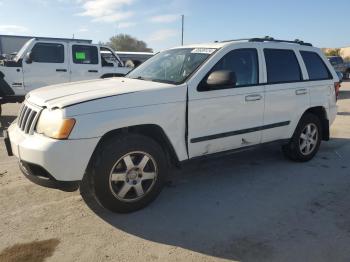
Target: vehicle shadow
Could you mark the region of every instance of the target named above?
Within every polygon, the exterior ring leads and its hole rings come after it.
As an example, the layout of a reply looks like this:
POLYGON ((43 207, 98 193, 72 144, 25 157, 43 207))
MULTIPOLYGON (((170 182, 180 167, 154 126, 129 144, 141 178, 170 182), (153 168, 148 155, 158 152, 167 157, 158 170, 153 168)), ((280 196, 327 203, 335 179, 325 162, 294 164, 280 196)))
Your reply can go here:
POLYGON ((7 129, 10 125, 16 118, 16 116, 10 116, 4 115, 6 116, 0 116, 0 137, 3 137, 3 131, 7 129))
MULTIPOLYGON (((345 174, 350 166, 343 163, 350 163, 350 141, 346 139, 336 139, 322 145, 322 149, 314 160, 307 163, 295 163, 285 159, 277 146, 271 145, 219 158, 188 163, 181 169, 172 173, 169 182, 157 200, 143 210, 129 214, 114 214, 100 207, 89 194, 82 193, 84 200, 97 215, 114 227, 141 238, 155 242, 179 247, 211 256, 245 262, 256 261, 283 261, 288 255, 289 261, 307 261, 311 253, 323 252, 322 243, 326 245, 330 239, 321 232, 327 232, 329 225, 317 216, 313 203, 328 190, 324 185, 342 183, 350 185, 350 178, 345 174), (305 238, 309 240, 312 233, 314 238, 321 243, 316 249, 302 252, 305 247, 305 238), (339 154, 349 159, 342 159, 343 165, 339 164, 339 154), (301 252, 290 252, 290 245, 301 252), (328 173, 332 169, 332 176, 328 173), (311 226, 312 230, 307 231, 311 226)), ((338 238, 331 240, 337 243, 345 240, 338 238)))

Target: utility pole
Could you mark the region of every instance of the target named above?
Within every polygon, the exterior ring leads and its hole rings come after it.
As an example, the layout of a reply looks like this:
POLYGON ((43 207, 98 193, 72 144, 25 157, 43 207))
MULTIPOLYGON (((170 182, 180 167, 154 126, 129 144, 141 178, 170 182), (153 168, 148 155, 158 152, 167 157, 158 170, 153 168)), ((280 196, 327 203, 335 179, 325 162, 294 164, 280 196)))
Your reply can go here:
POLYGON ((181 42, 182 47, 184 43, 184 15, 181 15, 182 19, 181 18, 182 22, 182 27, 181 42))

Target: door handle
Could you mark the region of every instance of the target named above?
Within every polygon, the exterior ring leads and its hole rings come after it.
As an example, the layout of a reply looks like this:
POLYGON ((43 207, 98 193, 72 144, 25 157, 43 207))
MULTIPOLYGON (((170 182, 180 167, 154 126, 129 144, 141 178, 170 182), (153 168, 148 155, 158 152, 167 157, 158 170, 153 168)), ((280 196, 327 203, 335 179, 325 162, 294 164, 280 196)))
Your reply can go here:
POLYGON ((56 69, 56 72, 67 72, 67 69, 56 69))
POLYGON ((249 102, 253 101, 257 101, 262 99, 262 96, 260 95, 247 95, 249 96, 245 96, 245 101, 249 102))
POLYGON ((88 70, 89 73, 98 73, 98 70, 88 70))
POLYGON ((308 89, 299 89, 295 91, 296 95, 304 95, 308 93, 307 90, 308 89))

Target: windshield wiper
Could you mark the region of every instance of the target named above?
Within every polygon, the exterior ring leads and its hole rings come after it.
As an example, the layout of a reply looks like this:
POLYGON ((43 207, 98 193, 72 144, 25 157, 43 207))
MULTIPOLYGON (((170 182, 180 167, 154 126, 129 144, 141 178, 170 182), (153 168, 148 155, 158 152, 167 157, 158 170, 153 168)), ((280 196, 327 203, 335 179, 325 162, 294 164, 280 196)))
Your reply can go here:
POLYGON ((145 78, 141 76, 136 76, 138 77, 132 77, 131 79, 145 80, 150 81, 150 79, 145 78))
POLYGON ((171 84, 175 84, 176 82, 169 80, 154 79, 152 79, 149 81, 156 82, 164 83, 171 84))
POLYGON ((159 79, 145 78, 141 76, 136 76, 138 77, 134 77, 130 79, 135 79, 147 81, 158 82, 162 83, 175 84, 175 82, 174 81, 166 80, 159 79))

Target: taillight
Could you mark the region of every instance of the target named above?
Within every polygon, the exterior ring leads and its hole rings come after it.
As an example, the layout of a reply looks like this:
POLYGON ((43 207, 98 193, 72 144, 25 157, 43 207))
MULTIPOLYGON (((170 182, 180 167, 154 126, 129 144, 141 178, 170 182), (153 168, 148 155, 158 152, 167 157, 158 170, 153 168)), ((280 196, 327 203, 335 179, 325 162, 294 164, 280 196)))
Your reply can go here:
POLYGON ((336 101, 338 98, 341 85, 341 83, 339 82, 335 82, 334 85, 335 91, 336 101))

